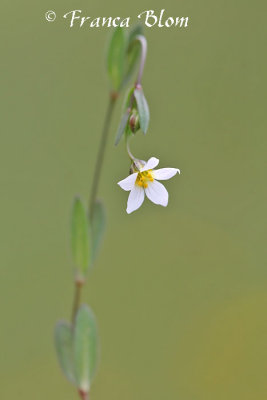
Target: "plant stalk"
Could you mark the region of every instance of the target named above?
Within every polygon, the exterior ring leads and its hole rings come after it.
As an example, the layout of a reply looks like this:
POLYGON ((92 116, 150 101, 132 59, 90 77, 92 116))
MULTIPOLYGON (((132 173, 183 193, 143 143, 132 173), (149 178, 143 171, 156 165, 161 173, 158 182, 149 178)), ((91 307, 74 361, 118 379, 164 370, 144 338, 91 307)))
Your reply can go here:
POLYGON ((141 55, 139 68, 138 75, 136 83, 136 87, 140 85, 141 85, 142 76, 143 76, 144 67, 146 59, 147 53, 147 43, 146 39, 143 35, 139 35, 135 38, 140 42, 141 46, 141 55))
MULTIPOLYGON (((96 200, 99 183, 104 157, 108 134, 112 116, 115 104, 118 97, 118 93, 111 92, 107 109, 104 122, 101 139, 99 147, 98 152, 93 178, 91 193, 89 204, 89 215, 91 219, 93 215, 95 202, 96 200)), ((72 310, 72 323, 74 326, 75 317, 78 309, 80 305, 81 296, 81 292, 84 282, 82 281, 76 280, 75 285, 75 291, 72 310)), ((84 397, 85 400, 89 397, 84 397)))
POLYGON ((81 295, 81 291, 83 284, 84 283, 78 282, 76 280, 75 285, 75 291, 73 303, 72 314, 72 325, 74 326, 75 319, 76 313, 79 307, 80 303, 81 295))
POLYGON ((103 127, 101 139, 99 147, 98 152, 93 178, 91 193, 89 204, 89 215, 92 219, 98 189, 101 172, 103 164, 104 157, 105 151, 108 135, 110 124, 114 108, 115 103, 118 96, 116 93, 111 93, 109 100, 108 106, 103 127))
MULTIPOLYGON (((147 43, 146 38, 142 35, 138 35, 136 38, 139 42, 141 46, 141 54, 139 67, 137 79, 135 85, 136 88, 139 89, 143 86, 141 86, 141 82, 143 75, 144 69, 147 53, 147 43)), ((129 142, 129 137, 127 137, 126 140, 126 148, 129 158, 133 161, 137 160, 133 155, 130 149, 129 142)), ((134 100, 134 93, 133 93, 130 99, 129 106, 129 114, 131 112, 134 100)))

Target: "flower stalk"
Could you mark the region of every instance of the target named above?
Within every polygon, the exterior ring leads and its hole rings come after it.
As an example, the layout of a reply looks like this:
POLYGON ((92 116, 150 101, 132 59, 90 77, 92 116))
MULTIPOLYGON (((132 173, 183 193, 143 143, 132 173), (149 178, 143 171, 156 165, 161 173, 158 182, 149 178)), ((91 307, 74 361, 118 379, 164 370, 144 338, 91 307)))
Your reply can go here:
POLYGON ((142 84, 141 83, 142 78, 145 64, 147 53, 147 42, 146 38, 142 35, 138 35, 136 38, 136 40, 138 40, 141 46, 141 55, 140 59, 139 70, 136 83, 136 87, 137 87, 142 84))
POLYGON ((129 141, 130 137, 131 136, 127 136, 126 141, 126 150, 131 161, 133 162, 137 160, 132 153, 130 149, 129 141))

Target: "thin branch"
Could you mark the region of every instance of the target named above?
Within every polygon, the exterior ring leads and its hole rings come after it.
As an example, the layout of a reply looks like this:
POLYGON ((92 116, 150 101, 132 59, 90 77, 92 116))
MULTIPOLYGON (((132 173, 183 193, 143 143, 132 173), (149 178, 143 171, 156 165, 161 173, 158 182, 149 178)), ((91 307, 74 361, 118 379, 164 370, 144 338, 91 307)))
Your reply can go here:
POLYGON ((139 36, 136 36, 136 40, 137 40, 140 42, 141 46, 141 55, 139 68, 138 75, 136 83, 136 87, 137 87, 142 84, 141 83, 142 78, 147 54, 147 41, 145 37, 141 35, 137 35, 139 36))
POLYGON ((81 290, 83 285, 83 283, 76 281, 75 284, 75 291, 73 303, 72 314, 72 323, 74 326, 75 318, 76 314, 78 309, 80 305, 81 294, 81 290))

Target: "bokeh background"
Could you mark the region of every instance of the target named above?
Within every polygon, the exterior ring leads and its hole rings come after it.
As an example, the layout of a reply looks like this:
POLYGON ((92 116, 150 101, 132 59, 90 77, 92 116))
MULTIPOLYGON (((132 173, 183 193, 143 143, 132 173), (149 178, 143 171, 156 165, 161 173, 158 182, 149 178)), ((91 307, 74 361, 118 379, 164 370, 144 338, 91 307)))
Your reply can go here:
POLYGON ((101 364, 92 389, 91 400, 163 400, 265 400, 267 396, 266 362, 267 358, 266 339, 266 188, 266 6, 264 1, 219 0, 153 1, 63 1, 1 1, 1 114, 0 181, 1 185, 0 304, 1 325, 0 330, 0 398, 25 400, 76 399, 76 391, 61 375, 54 352, 53 329, 57 318, 69 318, 73 294, 72 263, 69 246, 69 218, 73 197, 77 193, 88 199, 96 155, 107 99, 108 82, 105 72, 104 53, 110 29, 70 28, 60 16, 79 7, 88 16, 130 16, 133 24, 140 12, 153 8, 158 14, 164 6, 167 16, 190 16, 188 29, 146 29, 149 49, 143 83, 151 111, 151 125, 146 137, 139 135, 132 143, 134 153, 144 160, 153 155, 160 158, 162 166, 179 167, 183 173, 165 184, 171 195, 168 208, 157 207, 147 201, 139 211, 129 216, 125 212, 127 194, 115 184, 128 173, 128 160, 122 144, 116 149, 113 144, 121 109, 121 99, 114 114, 100 188, 100 196, 107 206, 108 224, 102 251, 84 293, 83 300, 91 305, 97 317, 101 339, 101 364), (44 13, 52 8, 59 16, 54 23, 45 22, 44 13))

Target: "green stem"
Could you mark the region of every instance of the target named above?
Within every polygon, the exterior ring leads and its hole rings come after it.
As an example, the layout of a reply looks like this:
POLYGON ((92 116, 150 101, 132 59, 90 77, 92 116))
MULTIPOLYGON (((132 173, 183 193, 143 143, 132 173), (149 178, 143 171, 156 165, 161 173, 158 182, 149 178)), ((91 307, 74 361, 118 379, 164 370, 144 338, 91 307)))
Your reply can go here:
POLYGON ((135 38, 140 42, 141 46, 141 55, 139 68, 138 75, 136 83, 136 87, 137 86, 141 85, 142 76, 143 76, 144 67, 146 59, 147 53, 147 43, 146 39, 143 35, 139 35, 135 38))
POLYGON ((128 135, 126 139, 126 148, 128 155, 131 160, 132 161, 134 162, 138 160, 136 157, 135 158, 130 149, 129 141, 130 137, 129 135, 128 135))
MULTIPOLYGON (((105 151, 108 135, 110 124, 114 108, 118 94, 111 92, 105 118, 101 139, 98 152, 93 179, 90 199, 89 204, 89 215, 91 219, 92 217, 98 189, 99 182, 101 174, 105 151)), ((72 310, 72 323, 74 326, 75 317, 80 304, 81 295, 81 291, 84 283, 83 281, 76 280, 75 285, 75 291, 72 310)))
POLYGON ((74 327, 75 317, 80 304, 81 295, 81 291, 83 284, 79 282, 76 281, 75 284, 75 291, 73 304, 72 313, 72 323, 74 327))
POLYGON ((99 147, 94 173, 90 199, 89 204, 89 215, 91 219, 92 217, 95 203, 102 169, 105 151, 107 140, 110 124, 115 103, 116 103, 117 95, 112 93, 110 96, 103 127, 102 135, 99 147))

